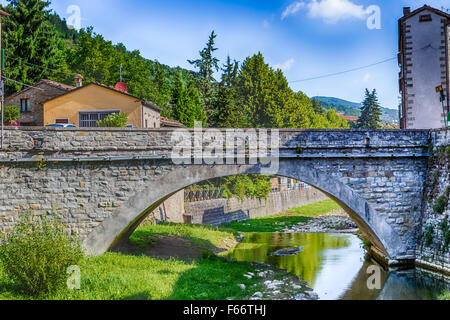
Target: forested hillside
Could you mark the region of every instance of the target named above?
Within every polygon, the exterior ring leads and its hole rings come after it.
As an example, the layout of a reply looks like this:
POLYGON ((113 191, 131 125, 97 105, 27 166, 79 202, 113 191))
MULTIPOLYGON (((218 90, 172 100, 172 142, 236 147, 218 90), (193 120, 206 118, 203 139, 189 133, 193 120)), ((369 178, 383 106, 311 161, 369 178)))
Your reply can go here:
POLYGON ((95 32, 92 27, 77 31, 68 27, 65 21, 49 9, 49 2, 41 0, 8 0, 9 4, 1 9, 12 15, 4 20, 3 46, 6 50, 6 69, 4 73, 7 95, 20 90, 26 85, 30 85, 44 79, 49 79, 73 85, 75 75, 79 73, 84 76, 84 82, 98 82, 112 87, 119 81, 121 69, 123 81, 127 83, 129 93, 154 102, 163 108, 163 115, 181 122, 189 127, 193 127, 196 121, 201 121, 204 125, 218 127, 348 128, 348 123, 337 115, 334 110, 315 110, 311 100, 301 92, 295 92, 290 88, 282 71, 273 69, 265 62, 262 53, 257 53, 247 58, 241 63, 228 58, 223 64, 215 56, 215 39, 217 35, 213 32, 198 57, 186 57, 195 71, 163 65, 156 60, 143 58, 138 50, 130 51, 122 43, 114 44, 95 32), (220 79, 213 77, 218 71, 222 71, 220 79))
MULTIPOLYGON (((317 100, 321 106, 327 109, 334 109, 339 112, 344 112, 344 116, 361 116, 361 111, 362 103, 357 103, 337 98, 331 97, 326 97, 318 96, 311 98, 317 100)), ((389 108, 381 107, 382 114, 382 118, 383 122, 389 124, 398 123, 399 120, 398 115, 398 110, 389 108)))

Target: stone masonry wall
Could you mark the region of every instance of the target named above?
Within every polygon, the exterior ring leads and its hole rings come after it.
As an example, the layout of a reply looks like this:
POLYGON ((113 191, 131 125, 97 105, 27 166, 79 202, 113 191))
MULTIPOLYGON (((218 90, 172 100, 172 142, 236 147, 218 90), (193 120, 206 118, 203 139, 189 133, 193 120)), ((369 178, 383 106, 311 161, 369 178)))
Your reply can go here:
POLYGON ((450 144, 450 131, 443 131, 441 132, 432 134, 432 140, 434 148, 433 155, 429 160, 428 167, 428 171, 423 201, 423 209, 420 234, 416 254, 417 258, 416 263, 423 266, 442 271, 450 274, 450 208, 449 204, 450 180, 450 152, 449 148, 450 144), (440 198, 443 205, 443 213, 436 206, 440 198))
POLYGON ((5 106, 16 106, 20 108, 21 104, 21 99, 29 99, 30 107, 31 111, 28 113, 21 113, 21 119, 23 120, 32 121, 35 126, 43 126, 44 122, 43 103, 55 97, 59 96, 63 94, 68 91, 46 84, 45 82, 37 84, 35 88, 30 88, 22 93, 23 94, 13 95, 5 98, 5 106))
POLYGON ((235 198, 229 199, 219 199, 195 202, 185 204, 186 220, 194 224, 205 224, 218 225, 235 221, 239 221, 272 215, 286 211, 292 208, 298 207, 328 199, 326 195, 314 188, 270 193, 267 199, 246 198, 241 200, 235 198))
MULTIPOLYGON (((170 157, 174 143, 172 130, 94 129, 19 129, 7 128, 5 132, 4 148, 0 150, 0 232, 12 227, 20 212, 30 211, 36 214, 46 214, 53 208, 57 209, 70 230, 85 237, 93 233, 99 239, 97 243, 105 242, 99 235, 111 232, 111 238, 123 234, 124 228, 132 228, 134 220, 143 216, 168 195, 191 184, 216 177, 244 173, 260 173, 261 167, 253 165, 215 165, 205 164, 175 165, 170 157), (107 229, 104 223, 111 221, 111 227, 117 222, 123 223, 116 229, 107 229)), ((279 167, 269 174, 280 175, 304 181, 345 202, 356 218, 365 223, 369 231, 374 230, 398 259, 414 259, 421 212, 421 199, 427 170, 428 150, 430 131, 420 130, 289 130, 279 130, 280 150, 279 167)), ((189 134, 194 134, 194 130, 184 130, 189 134)), ((223 131, 217 130, 216 137, 223 131)))

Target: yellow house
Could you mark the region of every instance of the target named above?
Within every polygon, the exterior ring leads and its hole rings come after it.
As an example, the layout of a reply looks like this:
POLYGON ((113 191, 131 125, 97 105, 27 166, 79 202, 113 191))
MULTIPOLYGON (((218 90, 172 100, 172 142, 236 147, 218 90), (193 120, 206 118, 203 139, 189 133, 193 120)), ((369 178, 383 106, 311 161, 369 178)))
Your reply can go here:
POLYGON ((109 87, 96 83, 90 83, 83 86, 80 78, 76 88, 64 94, 49 100, 44 103, 44 126, 47 125, 61 123, 73 124, 79 127, 97 127, 97 121, 102 120, 108 115, 114 113, 126 113, 128 116, 128 126, 140 128, 160 128, 161 124, 160 109, 157 105, 148 101, 132 96, 126 92, 126 88, 122 87, 118 84, 115 88, 109 87))

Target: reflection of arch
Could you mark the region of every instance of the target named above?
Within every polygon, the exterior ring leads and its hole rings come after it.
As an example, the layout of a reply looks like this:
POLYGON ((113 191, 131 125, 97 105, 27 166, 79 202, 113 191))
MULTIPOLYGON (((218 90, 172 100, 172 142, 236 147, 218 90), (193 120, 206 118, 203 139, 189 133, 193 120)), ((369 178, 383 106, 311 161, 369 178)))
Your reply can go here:
MULTIPOLYGON (((146 217, 163 202, 177 192, 191 185, 209 179, 226 176, 248 173, 261 173, 261 167, 250 165, 221 165, 209 166, 203 165, 201 166, 194 166, 176 167, 160 180, 149 181, 143 191, 136 194, 117 210, 114 215, 104 221, 87 236, 84 245, 89 254, 100 254, 106 252, 123 239, 127 239, 146 217)), ((350 215, 369 239, 380 249, 391 258, 395 258, 398 254, 401 246, 401 239, 388 223, 374 210, 368 202, 352 189, 340 181, 323 172, 304 164, 298 160, 280 160, 279 168, 268 173, 266 167, 264 174, 270 174, 284 176, 303 181, 317 188, 339 203, 350 215)))

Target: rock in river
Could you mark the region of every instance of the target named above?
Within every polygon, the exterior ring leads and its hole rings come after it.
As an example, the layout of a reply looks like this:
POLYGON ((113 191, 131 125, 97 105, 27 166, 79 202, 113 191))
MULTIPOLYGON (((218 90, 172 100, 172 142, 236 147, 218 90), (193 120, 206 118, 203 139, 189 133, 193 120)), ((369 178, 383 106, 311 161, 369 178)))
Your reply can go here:
POLYGON ((302 251, 302 247, 303 248, 301 245, 300 247, 296 247, 286 248, 279 250, 273 253, 272 255, 278 256, 295 255, 302 251))

